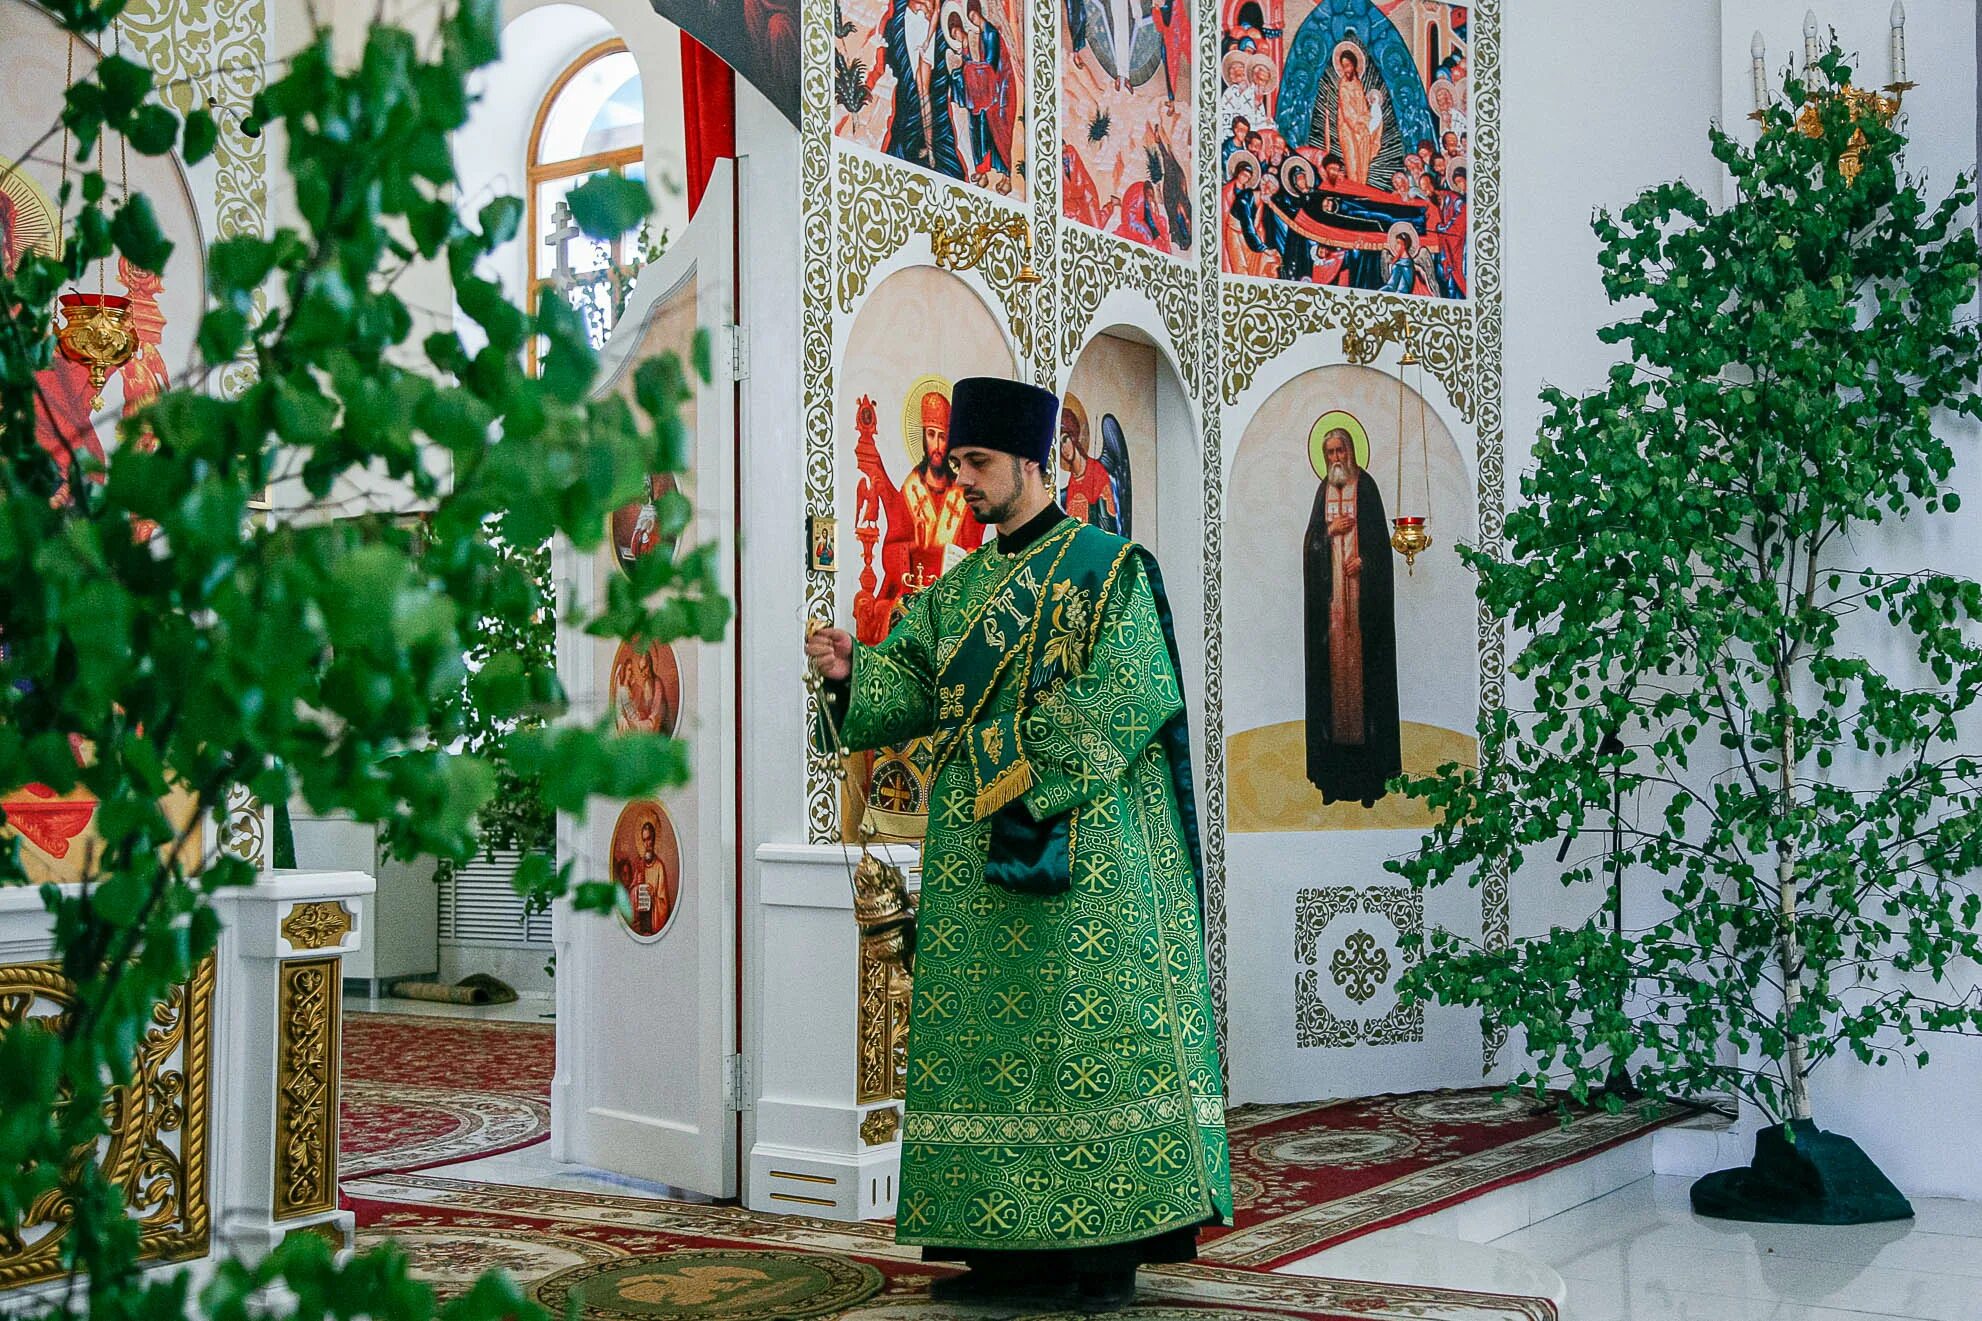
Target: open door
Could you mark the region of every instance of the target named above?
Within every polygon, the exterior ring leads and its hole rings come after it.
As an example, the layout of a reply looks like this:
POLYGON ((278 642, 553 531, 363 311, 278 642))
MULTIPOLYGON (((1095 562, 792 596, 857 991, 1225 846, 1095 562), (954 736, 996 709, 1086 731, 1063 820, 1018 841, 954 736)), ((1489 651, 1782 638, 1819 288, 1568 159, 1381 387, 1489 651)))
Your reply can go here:
MULTIPOLYGON (((559 860, 574 862, 579 879, 611 878, 628 890, 633 919, 578 913, 563 904, 555 914, 557 1059, 552 1105, 553 1150, 560 1159, 718 1198, 736 1195, 736 838, 734 638, 715 644, 689 640, 641 652, 573 630, 560 609, 559 662, 577 719, 594 720, 610 709, 623 726, 676 734, 691 741, 693 781, 683 789, 643 802, 595 800, 585 821, 559 819, 559 860)), ((731 162, 719 161, 691 224, 643 273, 606 347, 600 391, 631 392, 634 368, 648 358, 673 350, 686 362, 698 327, 711 335, 717 379, 699 387, 686 421, 696 442, 682 485, 697 510, 686 544, 734 537, 734 391, 726 370, 733 315, 734 192, 731 162)), ((631 557, 674 550, 658 540, 644 500, 617 512, 604 548, 586 555, 561 542, 554 557, 561 601, 596 607, 631 557)), ((725 554, 724 591, 734 592, 725 554)))

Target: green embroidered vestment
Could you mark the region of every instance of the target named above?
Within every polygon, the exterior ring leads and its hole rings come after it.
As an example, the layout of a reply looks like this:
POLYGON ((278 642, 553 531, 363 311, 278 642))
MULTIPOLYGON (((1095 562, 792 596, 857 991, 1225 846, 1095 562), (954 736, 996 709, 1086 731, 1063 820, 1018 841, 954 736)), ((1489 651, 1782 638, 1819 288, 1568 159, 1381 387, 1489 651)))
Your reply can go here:
POLYGON ((1184 740, 1181 696, 1160 582, 1141 548, 1071 519, 1013 557, 984 546, 920 594, 882 645, 855 649, 843 737, 860 749, 934 734, 938 760, 923 858, 898 1219, 900 1242, 950 1248, 1056 1248, 1118 1244, 1230 1217, 1231 1197, 1221 1078, 1203 947, 1194 811, 1190 804, 1184 740), (985 880, 998 813, 1025 813, 1023 839, 1045 842, 1020 871, 1059 873, 1064 889, 1043 894, 985 880))

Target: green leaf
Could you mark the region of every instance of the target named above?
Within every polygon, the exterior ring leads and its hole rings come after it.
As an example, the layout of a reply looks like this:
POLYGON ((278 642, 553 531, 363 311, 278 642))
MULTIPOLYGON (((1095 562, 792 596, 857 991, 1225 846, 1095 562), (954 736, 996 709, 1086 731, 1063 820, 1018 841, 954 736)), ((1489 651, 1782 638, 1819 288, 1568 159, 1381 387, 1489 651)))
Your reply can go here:
POLYGON ((218 125, 213 115, 205 109, 196 109, 186 117, 184 122, 181 152, 184 163, 189 166, 198 164, 212 154, 218 141, 218 125))
POLYGON ((602 172, 593 175, 565 196, 574 221, 588 238, 615 240, 636 227, 652 213, 652 201, 644 184, 609 172, 602 172))
POLYGON ((519 231, 524 211, 522 199, 512 196, 503 196, 495 199, 483 207, 478 216, 478 222, 486 243, 492 249, 513 239, 519 231))
POLYGON ((126 136, 131 148, 147 156, 161 156, 171 151, 178 140, 179 121, 168 109, 156 104, 147 104, 138 108, 129 123, 126 136))
POLYGON ((137 110, 153 87, 154 77, 150 69, 116 53, 103 58, 97 65, 95 80, 103 89, 107 117, 116 120, 130 115, 137 110))
POLYGON ((116 212, 111 225, 111 235, 119 252, 142 270, 155 273, 163 272, 174 246, 164 235, 150 201, 143 193, 132 194, 116 212))

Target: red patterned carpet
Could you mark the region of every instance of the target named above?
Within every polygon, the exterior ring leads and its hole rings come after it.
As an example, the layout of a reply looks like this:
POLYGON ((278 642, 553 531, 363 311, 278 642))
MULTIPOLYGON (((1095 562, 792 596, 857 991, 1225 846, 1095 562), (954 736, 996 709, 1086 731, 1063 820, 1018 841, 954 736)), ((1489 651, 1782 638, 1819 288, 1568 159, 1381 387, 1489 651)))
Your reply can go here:
POLYGON ((1617 1115, 1579 1111, 1566 1127, 1556 1109, 1538 1110, 1532 1099, 1501 1099, 1490 1089, 1405 1094, 1301 1105, 1245 1107, 1229 1113, 1236 1225, 1205 1240, 1204 1260, 1258 1270, 1271 1270, 1335 1244, 1416 1218, 1504 1186, 1532 1178, 1630 1140, 1688 1113, 1681 1107, 1660 1106, 1647 1113, 1634 1108, 1617 1115))
MULTIPOLYGON (((843 1321, 946 1321, 951 1318, 1014 1318, 1010 1309, 959 1308, 931 1301, 927 1284, 949 1268, 923 1265, 917 1249, 897 1246, 890 1225, 760 1215, 740 1209, 588 1193, 510 1187, 413 1174, 352 1181, 344 1192, 357 1217, 361 1247, 395 1239, 409 1255, 414 1272, 445 1298, 459 1292, 481 1271, 505 1267, 552 1316, 572 1315, 571 1304, 589 1321, 768 1321, 785 1318, 839 1318, 843 1321)), ((1557 1321, 1555 1308, 1544 1300, 1272 1274, 1215 1265, 1197 1264, 1144 1269, 1136 1307, 1117 1315, 1132 1321, 1269 1321, 1557 1321)), ((1071 1313, 1033 1313, 1033 1321, 1070 1319, 1071 1313)))
POLYGON ((424 1169, 509 1151, 544 1140, 549 1134, 549 1094, 554 1065, 554 1030, 550 1025, 353 1012, 343 1020, 340 1169, 343 1176, 424 1169))

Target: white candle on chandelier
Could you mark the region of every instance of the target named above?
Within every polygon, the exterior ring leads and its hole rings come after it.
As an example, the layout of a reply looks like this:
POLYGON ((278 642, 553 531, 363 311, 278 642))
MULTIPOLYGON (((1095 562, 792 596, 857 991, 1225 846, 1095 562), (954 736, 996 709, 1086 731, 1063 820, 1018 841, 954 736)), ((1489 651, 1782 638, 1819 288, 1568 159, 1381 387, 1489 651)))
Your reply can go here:
POLYGON ((1906 42, 1905 31, 1906 16, 1903 0, 1894 0, 1890 15, 1891 36, 1890 41, 1892 83, 1896 86, 1905 84, 1907 80, 1906 42))
POLYGON ((1766 64, 1766 48, 1762 31, 1756 30, 1751 43, 1751 71, 1753 87, 1754 109, 1758 112, 1765 111, 1768 100, 1768 82, 1766 64))
POLYGON ((1813 8, 1806 12, 1803 30, 1804 40, 1804 70, 1806 77, 1815 69, 1821 53, 1819 44, 1820 34, 1819 22, 1813 8))

